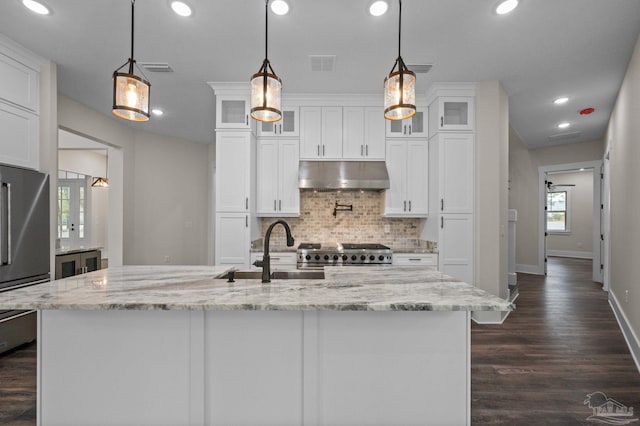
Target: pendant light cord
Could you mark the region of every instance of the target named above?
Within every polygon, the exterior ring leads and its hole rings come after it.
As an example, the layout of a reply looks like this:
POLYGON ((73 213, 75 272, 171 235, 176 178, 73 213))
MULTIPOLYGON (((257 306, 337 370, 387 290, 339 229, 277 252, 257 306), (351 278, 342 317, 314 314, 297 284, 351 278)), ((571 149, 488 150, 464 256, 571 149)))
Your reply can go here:
POLYGON ((129 71, 130 74, 133 74, 134 70, 134 61, 135 63, 134 56, 134 8, 135 0, 131 0, 131 53, 129 71))
POLYGON ((269 0, 265 0, 265 59, 268 58, 268 6, 269 0))
POLYGON ((399 26, 398 35, 399 33, 398 42, 398 58, 402 57, 401 56, 401 28, 402 8, 402 0, 399 0, 399 26))

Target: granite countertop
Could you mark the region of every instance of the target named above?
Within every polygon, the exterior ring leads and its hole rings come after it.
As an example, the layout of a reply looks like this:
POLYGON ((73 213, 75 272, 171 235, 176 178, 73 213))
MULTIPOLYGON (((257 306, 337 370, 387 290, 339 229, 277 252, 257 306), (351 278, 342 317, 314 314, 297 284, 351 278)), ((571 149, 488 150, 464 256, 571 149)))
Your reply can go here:
POLYGON ((405 247, 394 247, 393 249, 393 253, 403 254, 405 253, 428 254, 438 254, 438 250, 436 249, 427 248, 405 247))
POLYGON ((131 266, 113 267, 50 282, 0 293, 0 309, 115 310, 267 310, 408 311, 444 311, 457 310, 480 311, 508 311, 514 309, 514 305, 482 290, 436 271, 414 266, 389 266, 373 268, 351 267, 325 267, 325 280, 274 280, 269 284, 263 284, 258 280, 238 280, 234 283, 212 278, 232 268, 220 266, 162 266, 131 266))
POLYGON ((97 250, 101 250, 104 248, 100 246, 81 246, 79 247, 63 247, 56 249, 55 253, 56 257, 58 255, 62 255, 78 253, 92 251, 97 250))

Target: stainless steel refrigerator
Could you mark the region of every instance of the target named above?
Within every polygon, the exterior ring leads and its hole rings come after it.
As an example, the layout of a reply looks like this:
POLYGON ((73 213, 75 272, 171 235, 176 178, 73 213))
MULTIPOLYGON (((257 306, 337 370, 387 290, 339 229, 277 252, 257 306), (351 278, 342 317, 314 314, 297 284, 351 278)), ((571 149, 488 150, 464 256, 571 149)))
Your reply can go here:
MULTIPOLYGON (((49 190, 49 176, 36 171, 9 166, 0 165, 0 292, 9 291, 17 288, 49 281, 50 277, 49 190)), ((0 354, 21 344, 34 340, 36 336, 36 311, 12 311, 0 310, 0 354)))

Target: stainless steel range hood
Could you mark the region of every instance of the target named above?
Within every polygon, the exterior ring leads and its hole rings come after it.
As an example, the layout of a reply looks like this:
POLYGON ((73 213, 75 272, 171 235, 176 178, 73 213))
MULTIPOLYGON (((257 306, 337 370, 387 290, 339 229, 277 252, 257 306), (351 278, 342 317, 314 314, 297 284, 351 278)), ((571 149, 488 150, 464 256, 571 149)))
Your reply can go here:
POLYGON ((386 166, 385 161, 300 161, 299 174, 299 188, 305 190, 363 190, 380 191, 390 188, 389 177, 386 166))

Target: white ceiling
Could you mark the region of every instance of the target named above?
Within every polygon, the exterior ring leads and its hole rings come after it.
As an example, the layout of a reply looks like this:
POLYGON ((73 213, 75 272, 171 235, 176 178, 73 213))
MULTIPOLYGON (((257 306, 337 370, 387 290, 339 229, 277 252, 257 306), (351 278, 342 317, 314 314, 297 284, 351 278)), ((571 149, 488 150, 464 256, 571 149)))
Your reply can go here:
MULTIPOLYGON (((434 64, 429 74, 418 74, 418 93, 425 93, 431 83, 500 80, 509 96, 511 125, 530 148, 559 144, 601 139, 640 29, 640 0, 521 0, 521 5, 510 15, 498 16, 493 13, 496 0, 404 0, 403 5, 403 57, 408 64, 425 63, 434 64), (552 104, 553 98, 568 95, 571 101, 561 107, 552 104), (552 141, 549 136, 578 132, 577 137, 552 141), (589 116, 579 116, 578 111, 588 106, 597 110, 589 116), (560 130, 555 127, 561 120, 573 123, 569 129, 560 130)), ((135 58, 140 62, 169 62, 175 73, 146 73, 152 83, 151 104, 163 108, 166 114, 147 123, 129 124, 149 131, 181 137, 205 144, 213 141, 214 117, 214 95, 206 81, 247 81, 260 66, 264 56, 264 0, 185 0, 195 11, 190 18, 180 18, 171 11, 168 0, 136 0, 135 58)), ((382 83, 397 55, 397 2, 384 17, 372 17, 365 11, 369 0, 290 0, 291 10, 287 16, 270 15, 269 59, 284 83, 284 93, 324 93, 382 93, 382 83), (314 73, 309 70, 308 55, 337 55, 335 73, 314 73)), ((61 93, 109 116, 111 101, 111 73, 128 59, 130 42, 130 0, 42 0, 54 12, 48 16, 39 16, 22 7, 20 0, 0 1, 0 32, 42 56, 58 63, 58 88, 61 93)))

